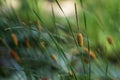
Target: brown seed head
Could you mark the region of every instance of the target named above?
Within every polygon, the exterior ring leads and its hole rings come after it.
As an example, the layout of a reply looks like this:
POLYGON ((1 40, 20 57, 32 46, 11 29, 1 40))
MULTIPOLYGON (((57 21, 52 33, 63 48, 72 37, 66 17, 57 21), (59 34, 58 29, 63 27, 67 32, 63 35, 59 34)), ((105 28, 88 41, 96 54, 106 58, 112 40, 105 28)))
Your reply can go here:
POLYGON ((30 43, 28 39, 26 38, 25 37, 24 42, 26 47, 29 48, 30 47, 30 43))
POLYGON ((114 42, 112 36, 109 36, 107 39, 109 44, 111 44, 111 46, 114 42))
POLYGON ((95 59, 96 57, 95 53, 92 51, 90 51, 90 55, 92 59, 95 59))
POLYGON ((86 58, 84 58, 84 62, 87 64, 89 64, 89 60, 86 58))
POLYGON ((79 46, 82 47, 83 45, 83 37, 81 33, 78 33, 77 36, 77 41, 79 46))
POLYGON ((39 80, 49 80, 49 78, 45 77, 41 79, 39 80))
POLYGON ((53 54, 52 53, 51 58, 53 61, 57 61, 57 58, 55 54, 53 54))
POLYGON ((40 44, 43 49, 47 48, 45 47, 45 43, 43 42, 42 42, 40 44))
POLYGON ((41 28, 40 21, 37 21, 36 23, 36 27, 40 32, 41 28))
POLYGON ((90 50, 89 52, 88 48, 84 48, 85 52, 90 55, 91 58, 94 59, 96 58, 96 56, 94 52, 90 50))
POLYGON ((70 71, 68 71, 68 73, 71 77, 73 74, 73 73, 70 69, 70 71))
POLYGON ((11 33, 11 37, 13 41, 16 46, 18 45, 18 40, 15 34, 13 33, 11 33))
POLYGON ((89 53, 88 48, 84 48, 85 52, 88 53, 89 53))
POLYGON ((10 54, 12 57, 13 58, 20 63, 21 63, 21 60, 17 53, 13 50, 11 48, 10 53, 10 54))

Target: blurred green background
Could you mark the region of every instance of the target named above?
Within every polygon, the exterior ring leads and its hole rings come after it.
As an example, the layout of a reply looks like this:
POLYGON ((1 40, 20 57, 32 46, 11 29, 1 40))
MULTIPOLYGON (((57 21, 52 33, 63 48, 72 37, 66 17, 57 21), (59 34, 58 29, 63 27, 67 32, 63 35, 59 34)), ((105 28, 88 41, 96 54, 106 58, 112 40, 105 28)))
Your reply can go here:
MULTIPOLYGON (((11 40, 8 38, 8 44, 20 54, 20 56, 24 56, 20 53, 28 52, 26 53, 33 53, 29 51, 32 50, 36 52, 37 52, 36 48, 37 48, 46 53, 48 52, 52 53, 57 52, 55 47, 54 42, 51 38, 48 32, 45 31, 46 28, 51 32, 53 36, 60 46, 62 46, 64 51, 69 54, 73 56, 74 53, 78 53, 77 49, 76 51, 74 40, 70 30, 69 25, 66 20, 66 16, 69 21, 73 32, 75 36, 76 36, 79 31, 78 30, 76 19, 75 8, 74 4, 76 3, 78 16, 77 17, 79 21, 78 22, 80 28, 80 32, 83 34, 84 42, 84 47, 87 47, 87 35, 88 34, 88 40, 90 44, 90 48, 97 54, 98 60, 96 60, 96 62, 101 64, 101 65, 105 66, 104 60, 107 58, 113 63, 109 65, 115 66, 114 65, 114 63, 120 64, 119 62, 120 56, 120 40, 119 36, 120 32, 120 0, 83 0, 84 9, 82 6, 81 8, 80 0, 58 0, 62 9, 65 14, 65 16, 62 12, 55 0, 0 0, 0 30, 1 28, 0 34, 0 38, 6 38, 10 36, 11 31, 15 33, 20 43, 21 41, 22 44, 24 36, 28 38, 29 38, 31 44, 33 48, 24 50, 24 46, 23 44, 19 47, 17 47, 13 45, 11 40), (35 27, 39 26, 42 30, 39 35, 39 33, 34 31, 30 31, 26 29, 23 30, 18 28, 21 26, 35 30, 37 29, 35 27), (113 40, 113 45, 109 44, 108 40, 107 40, 109 36, 111 36, 113 40), (85 22, 84 18, 84 14, 85 12, 87 28, 88 33, 87 34, 86 34, 85 22), (41 42, 45 43, 46 49, 42 49, 41 42), (14 29, 6 32, 2 31, 6 29, 7 28, 12 28, 14 29), (39 21, 40 19, 44 22, 39 21), (22 49, 22 51, 18 50, 22 49), (42 37, 39 36, 42 35, 42 37), (52 11, 53 8, 53 13, 52 11)), ((117 78, 118 77, 120 73, 116 72, 117 71, 114 66, 110 69, 114 72, 110 72, 114 75, 118 74, 117 78)), ((26 67, 25 63, 27 63, 26 59, 23 67, 26 67)), ((61 64, 65 62, 64 61, 62 62, 60 57, 60 60, 61 64)), ((39 64, 39 57, 35 62, 38 61, 39 64)), ((51 62, 47 61, 51 66, 51 62)), ((60 55, 56 53, 58 57, 60 55)), ((42 80, 47 80, 45 79, 39 79, 42 80)), ((44 62, 44 57, 43 59, 43 64, 44 62)), ((104 80, 102 79, 97 79, 100 80, 104 80)), ((96 78, 93 80, 97 80, 96 78)), ((67 80, 71 80, 73 79, 69 79, 67 80)), ((27 62, 30 63, 30 61, 27 62)), ((100 73, 99 70, 98 73, 100 73)), ((94 65, 97 63, 93 64, 94 65)))

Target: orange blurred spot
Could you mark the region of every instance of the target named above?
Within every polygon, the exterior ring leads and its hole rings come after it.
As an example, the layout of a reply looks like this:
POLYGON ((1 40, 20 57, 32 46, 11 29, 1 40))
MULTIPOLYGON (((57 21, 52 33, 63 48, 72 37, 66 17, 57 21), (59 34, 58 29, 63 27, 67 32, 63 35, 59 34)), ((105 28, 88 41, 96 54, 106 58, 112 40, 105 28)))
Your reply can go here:
POLYGON ((18 45, 18 40, 15 34, 13 33, 11 33, 11 37, 13 41, 16 46, 18 45))
POLYGON ((26 38, 25 37, 24 42, 26 47, 29 48, 30 47, 30 43, 28 39, 26 38))
POLYGON ((109 44, 111 44, 111 46, 114 42, 112 36, 109 36, 107 39, 109 44))
POLYGON ((91 58, 94 59, 96 58, 96 56, 94 52, 90 50, 89 52, 88 49, 89 48, 84 48, 85 52, 90 55, 91 58))
POLYGON ((84 61, 87 65, 89 62, 90 61, 86 58, 84 58, 84 61))
POLYGON ((77 41, 79 46, 82 47, 83 45, 83 37, 81 33, 78 33, 77 36, 77 41))
POLYGON ((13 50, 11 48, 10 53, 10 54, 12 57, 13 58, 20 63, 21 63, 21 60, 17 53, 13 50))

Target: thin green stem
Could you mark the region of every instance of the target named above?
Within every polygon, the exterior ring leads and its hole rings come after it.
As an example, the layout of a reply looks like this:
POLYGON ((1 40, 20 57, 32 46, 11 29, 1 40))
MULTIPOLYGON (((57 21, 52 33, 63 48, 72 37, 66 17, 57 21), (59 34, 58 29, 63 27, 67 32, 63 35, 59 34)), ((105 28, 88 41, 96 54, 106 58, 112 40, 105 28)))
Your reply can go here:
MULTIPOLYGON (((86 15, 84 9, 83 2, 84 1, 80 0, 81 6, 81 7, 83 10, 83 15, 85 28, 87 37, 87 41, 88 51, 90 54, 90 47, 88 35, 87 22, 86 15)), ((91 80, 91 58, 89 54, 89 80, 91 80)))
POLYGON ((108 76, 108 72, 109 64, 107 60, 106 64, 106 68, 105 73, 106 79, 108 76))
POLYGON ((79 21, 78 18, 77 8, 76 3, 74 3, 75 9, 75 14, 77 27, 78 29, 77 28, 78 32, 80 32, 79 22, 77 21, 79 21))

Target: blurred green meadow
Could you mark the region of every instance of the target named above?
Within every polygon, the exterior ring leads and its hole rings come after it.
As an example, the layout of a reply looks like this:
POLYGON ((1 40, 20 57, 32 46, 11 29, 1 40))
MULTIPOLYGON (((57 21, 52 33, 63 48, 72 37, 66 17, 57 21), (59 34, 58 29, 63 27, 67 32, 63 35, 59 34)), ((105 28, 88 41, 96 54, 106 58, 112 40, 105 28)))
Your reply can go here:
POLYGON ((0 80, 120 80, 120 40, 119 36, 120 32, 120 1, 118 0, 61 0, 0 0, 0 80))

